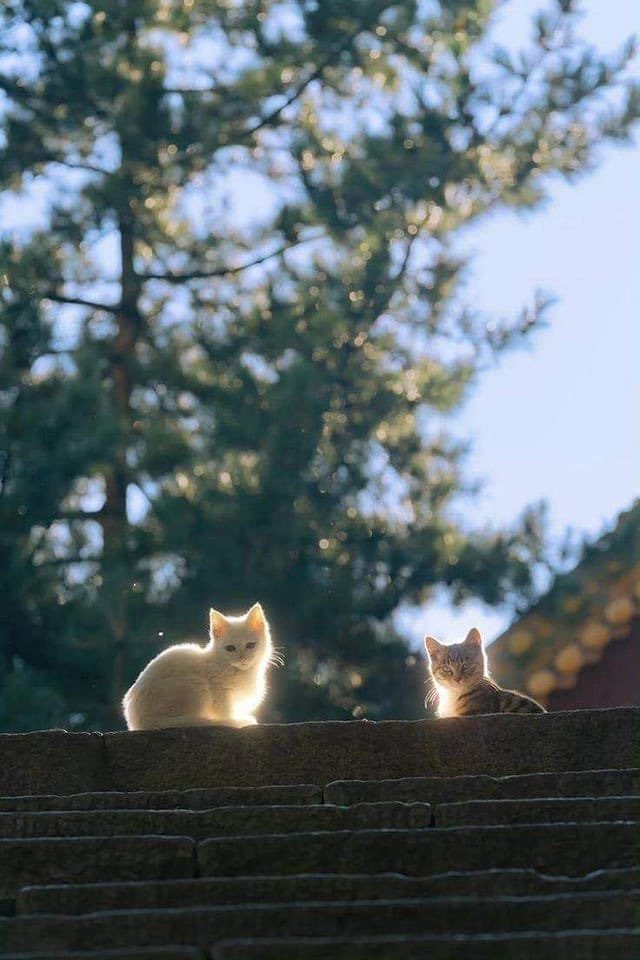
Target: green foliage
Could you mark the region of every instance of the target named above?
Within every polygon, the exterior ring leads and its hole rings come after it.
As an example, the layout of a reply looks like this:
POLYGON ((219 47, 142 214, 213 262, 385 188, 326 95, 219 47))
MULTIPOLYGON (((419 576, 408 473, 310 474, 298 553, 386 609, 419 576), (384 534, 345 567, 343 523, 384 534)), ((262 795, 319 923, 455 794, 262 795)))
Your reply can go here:
POLYGON ((465 267, 453 248, 457 231, 499 206, 531 207, 544 198, 551 175, 573 176, 590 165, 603 137, 624 138, 638 111, 638 93, 623 79, 632 48, 609 60, 576 42, 574 3, 563 0, 536 19, 530 47, 520 55, 490 48, 486 38, 494 5, 486 0, 448 0, 427 4, 381 0, 263 2, 191 0, 8 0, 0 12, 0 198, 40 212, 41 226, 14 223, 2 232, 0 315, 0 496, 3 609, 0 725, 7 730, 57 722, 92 728, 119 723, 118 699, 144 661, 166 643, 203 636, 208 604, 233 612, 261 599, 287 653, 265 715, 274 718, 420 715, 423 676, 392 623, 400 604, 423 602, 442 583, 459 599, 475 594, 493 603, 527 597, 540 547, 539 517, 532 512, 511 532, 472 531, 455 520, 455 499, 471 490, 462 473, 463 448, 446 433, 446 415, 457 408, 492 354, 521 342, 537 324, 545 305, 541 299, 512 322, 491 322, 464 303, 460 283, 465 267))

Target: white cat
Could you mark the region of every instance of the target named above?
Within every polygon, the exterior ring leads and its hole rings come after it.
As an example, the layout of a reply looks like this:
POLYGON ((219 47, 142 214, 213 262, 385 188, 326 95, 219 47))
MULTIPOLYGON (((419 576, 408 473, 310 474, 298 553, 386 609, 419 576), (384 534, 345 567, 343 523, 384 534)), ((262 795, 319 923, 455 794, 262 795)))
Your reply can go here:
POLYGON ((260 604, 256 603, 244 616, 228 617, 215 610, 210 610, 210 642, 204 647, 194 644, 183 644, 170 647, 152 659, 123 698, 123 709, 128 728, 133 730, 226 724, 238 727, 258 723, 252 713, 263 700, 266 690, 265 673, 274 656, 269 627, 260 604))

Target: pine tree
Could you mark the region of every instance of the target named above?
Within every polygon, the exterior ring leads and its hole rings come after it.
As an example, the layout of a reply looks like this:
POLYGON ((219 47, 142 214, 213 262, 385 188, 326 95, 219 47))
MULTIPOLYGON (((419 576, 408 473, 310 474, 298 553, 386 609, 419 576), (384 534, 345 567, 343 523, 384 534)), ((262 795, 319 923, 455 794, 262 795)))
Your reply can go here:
POLYGON ((473 531, 452 519, 451 503, 469 488, 461 469, 464 450, 446 434, 446 414, 458 407, 490 355, 520 341, 538 323, 541 302, 510 323, 497 324, 466 306, 459 289, 465 266, 453 246, 458 230, 500 206, 533 207, 544 198, 552 174, 572 178, 590 165, 603 138, 624 138, 638 112, 638 92, 624 81, 631 46, 609 60, 577 42, 573 0, 557 0, 536 19, 530 48, 515 58, 485 42, 494 4, 486 0, 443 0, 429 4, 378 0, 215 0, 8 0, 0 13, 0 189, 6 212, 0 252, 2 355, 0 494, 3 606, 0 726, 11 729, 59 723, 90 727, 118 723, 118 699, 144 660, 170 641, 203 637, 207 605, 238 611, 261 599, 286 650, 287 669, 276 675, 270 717, 419 715, 423 673, 392 626, 400 603, 422 601, 439 585, 493 602, 526 595, 539 551, 538 517, 531 512, 510 532, 473 531))

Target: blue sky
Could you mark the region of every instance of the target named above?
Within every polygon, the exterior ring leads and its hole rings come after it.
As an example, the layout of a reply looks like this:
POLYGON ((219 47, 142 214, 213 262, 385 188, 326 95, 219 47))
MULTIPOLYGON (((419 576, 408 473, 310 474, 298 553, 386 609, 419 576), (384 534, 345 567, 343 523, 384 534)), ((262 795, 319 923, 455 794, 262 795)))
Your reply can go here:
MULTIPOLYGON (((559 538, 569 526, 579 534, 598 535, 640 492, 640 445, 637 438, 640 400, 640 151, 638 145, 603 148, 599 167, 574 184, 556 183, 546 207, 526 216, 502 213, 476 227, 464 240, 464 247, 475 252, 467 294, 484 310, 500 316, 515 314, 538 287, 556 296, 548 327, 537 334, 529 350, 509 354, 487 373, 457 419, 456 429, 474 442, 467 473, 484 479, 483 493, 467 510, 478 523, 509 524, 527 504, 545 499, 549 504, 551 533, 559 538)), ((454 612, 443 594, 423 613, 402 618, 402 625, 417 642, 427 630, 447 640, 458 639, 475 623, 491 640, 510 622, 510 610, 495 611, 474 603, 454 612)), ((640 8, 636 0, 587 0, 581 33, 603 51, 613 51, 631 34, 640 32, 640 8)), ((540 2, 513 0, 501 12, 495 38, 510 46, 526 40, 531 13, 543 6, 540 2)))

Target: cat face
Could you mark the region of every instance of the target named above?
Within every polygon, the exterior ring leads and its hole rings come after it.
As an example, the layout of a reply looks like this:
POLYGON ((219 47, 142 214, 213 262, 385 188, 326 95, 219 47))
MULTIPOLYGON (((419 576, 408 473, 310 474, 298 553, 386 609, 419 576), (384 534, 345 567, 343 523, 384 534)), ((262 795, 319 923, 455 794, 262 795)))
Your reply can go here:
POLYGON ((486 656, 483 648, 481 635, 476 628, 471 628, 464 642, 448 645, 442 644, 432 637, 426 636, 425 643, 431 675, 438 685, 459 692, 474 686, 486 673, 486 656))
POLYGON ((268 624, 261 606, 258 602, 245 615, 238 617, 228 617, 212 609, 210 613, 210 634, 217 655, 237 670, 244 671, 267 662, 271 658, 272 649, 268 624))

